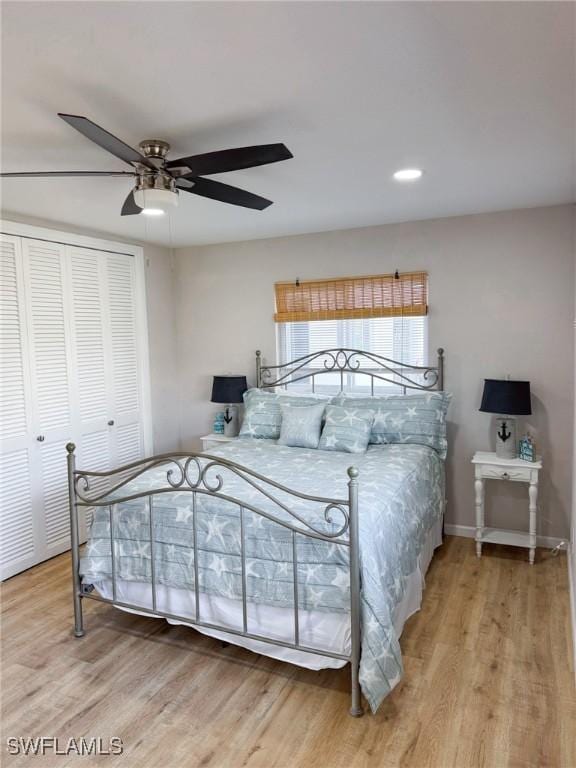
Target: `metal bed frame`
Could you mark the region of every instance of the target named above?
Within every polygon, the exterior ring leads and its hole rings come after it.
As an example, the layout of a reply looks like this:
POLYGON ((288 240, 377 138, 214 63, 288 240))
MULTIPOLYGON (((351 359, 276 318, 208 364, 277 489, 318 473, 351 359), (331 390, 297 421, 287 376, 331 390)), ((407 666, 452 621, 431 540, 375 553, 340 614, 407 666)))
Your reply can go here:
MULTIPOLYGON (((71 538, 74 618, 74 635, 78 638, 85 636, 82 601, 87 598, 149 615, 264 642, 283 647, 349 661, 351 665, 351 716, 363 715, 359 678, 361 644, 359 535, 358 526, 358 470, 352 466, 348 469, 348 493, 346 499, 328 498, 303 493, 280 484, 246 467, 221 457, 197 452, 164 454, 143 459, 109 471, 80 470, 76 468, 75 445, 70 442, 66 447, 67 453, 71 538), (351 645, 350 654, 341 654, 308 646, 300 642, 297 541, 298 536, 320 539, 349 549, 351 645), (248 626, 245 515, 246 510, 261 516, 291 531, 292 546, 294 622, 294 642, 288 642, 250 632, 248 626), (242 596, 242 630, 204 621, 201 617, 196 508, 198 495, 215 497, 237 505, 240 525, 240 549, 242 596), (194 562, 195 617, 179 616, 159 609, 157 603, 157 585, 155 569, 154 501, 157 496, 176 492, 189 492, 191 496, 194 562), (117 505, 137 499, 147 499, 150 551, 151 609, 118 599, 114 526, 117 505), (93 585, 81 583, 80 562, 79 515, 86 509, 104 506, 108 509, 110 532, 112 599, 95 593, 93 585), (217 470, 226 470, 260 493, 268 508, 249 503, 226 493, 224 476, 217 470), (332 530, 319 529, 306 521, 276 493, 317 503, 324 521, 332 525, 332 530), (130 482, 148 470, 159 466, 166 468, 166 480, 163 486, 137 493, 122 492, 130 482), (290 521, 277 517, 270 509, 270 501, 273 509, 287 513, 290 521), (109 486, 103 492, 100 483, 105 483, 109 486)), ((345 373, 361 373, 371 377, 371 391, 374 391, 374 378, 390 383, 403 389, 439 390, 443 388, 443 349, 438 349, 437 366, 422 367, 406 365, 358 350, 340 348, 314 353, 282 365, 263 365, 260 350, 256 354, 256 377, 259 388, 273 388, 310 378, 314 389, 315 376, 339 371, 342 391, 345 373)))
POLYGON ((344 391, 344 374, 364 375, 370 379, 370 394, 374 395, 375 381, 381 381, 400 388, 405 395, 408 389, 425 390, 443 390, 444 380, 444 348, 438 348, 436 366, 418 366, 405 364, 368 352, 347 348, 334 348, 311 353, 285 364, 273 365, 263 365, 260 349, 256 351, 256 387, 261 388, 287 387, 300 381, 310 379, 312 392, 315 392, 315 380, 318 375, 338 373, 340 377, 340 391, 344 391), (423 381, 418 381, 414 376, 420 376, 423 381))

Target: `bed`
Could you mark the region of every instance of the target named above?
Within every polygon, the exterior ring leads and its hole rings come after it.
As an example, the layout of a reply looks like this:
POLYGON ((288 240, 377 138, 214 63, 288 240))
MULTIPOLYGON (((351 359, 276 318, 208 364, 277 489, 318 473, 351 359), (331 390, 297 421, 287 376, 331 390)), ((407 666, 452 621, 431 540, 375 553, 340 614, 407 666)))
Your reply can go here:
MULTIPOLYGON (((274 440, 245 436, 208 453, 180 453, 151 457, 106 473, 75 468, 74 445, 67 446, 68 455, 76 637, 84 636, 82 602, 86 598, 108 602, 122 609, 160 617, 263 654, 315 670, 351 664, 351 715, 362 715, 362 692, 373 712, 403 676, 399 639, 405 620, 420 607, 424 576, 436 547, 441 543, 445 493, 443 456, 425 441, 372 444, 361 454, 289 447, 274 440), (78 534, 80 515, 90 511, 89 539, 81 558, 78 534)), ((317 376, 337 374, 342 391, 348 374, 367 376, 370 398, 374 397, 375 381, 392 383, 405 394, 411 389, 428 398, 443 390, 443 353, 440 349, 435 367, 406 366, 358 350, 327 350, 280 366, 266 366, 257 352, 256 380, 260 391, 287 392, 295 383, 309 380, 313 391, 317 376)))

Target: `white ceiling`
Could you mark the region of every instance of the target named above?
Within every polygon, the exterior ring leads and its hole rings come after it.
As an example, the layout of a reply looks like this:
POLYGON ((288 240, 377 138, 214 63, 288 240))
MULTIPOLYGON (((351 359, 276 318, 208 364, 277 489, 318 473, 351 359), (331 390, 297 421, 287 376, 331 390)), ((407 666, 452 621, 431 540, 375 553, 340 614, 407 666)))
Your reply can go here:
POLYGON ((175 246, 241 240, 567 202, 575 199, 575 132, 574 3, 245 2, 2 2, 2 132, 3 170, 123 169, 123 164, 81 136, 56 116, 57 111, 85 115, 134 146, 143 138, 164 138, 173 145, 173 157, 236 146, 283 141, 296 157, 288 162, 213 177, 271 198, 276 204, 260 213, 181 193, 179 209, 161 222, 141 216, 120 218, 119 211, 131 183, 123 179, 3 180, 3 210, 117 235, 175 246), (392 171, 409 165, 425 169, 422 181, 403 186, 391 180, 392 171))

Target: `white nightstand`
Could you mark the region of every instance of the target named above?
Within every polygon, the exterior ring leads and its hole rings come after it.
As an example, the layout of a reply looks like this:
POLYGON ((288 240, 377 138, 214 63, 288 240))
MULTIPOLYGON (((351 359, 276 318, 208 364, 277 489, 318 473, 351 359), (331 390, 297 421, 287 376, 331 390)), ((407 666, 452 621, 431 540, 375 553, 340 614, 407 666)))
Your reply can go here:
POLYGON ((208 451, 213 448, 217 448, 219 445, 233 441, 237 439, 236 437, 232 437, 226 436, 222 434, 216 434, 212 433, 212 434, 207 435, 200 438, 202 445, 202 451, 208 451))
POLYGON ((542 467, 542 462, 540 456, 536 462, 530 462, 520 459, 501 459, 495 453, 485 452, 477 452, 471 460, 475 467, 476 551, 477 557, 481 556, 483 543, 495 543, 529 548, 529 563, 534 564, 536 542, 538 479, 539 471, 542 467), (497 479, 528 484, 529 506, 529 532, 516 531, 493 528, 484 528, 484 485, 486 479, 497 479))

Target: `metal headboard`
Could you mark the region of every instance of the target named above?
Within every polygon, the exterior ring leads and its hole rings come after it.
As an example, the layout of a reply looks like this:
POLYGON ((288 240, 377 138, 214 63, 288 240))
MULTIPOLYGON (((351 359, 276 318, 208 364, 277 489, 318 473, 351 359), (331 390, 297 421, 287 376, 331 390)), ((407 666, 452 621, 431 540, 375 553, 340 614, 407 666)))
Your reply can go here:
POLYGON ((418 366, 406 364, 386 358, 370 352, 345 348, 335 348, 311 353, 289 362, 277 365, 264 365, 260 349, 256 353, 256 380, 258 388, 270 388, 286 386, 310 378, 313 392, 316 377, 326 374, 340 373, 340 390, 344 390, 344 375, 349 373, 369 376, 371 393, 374 394, 374 380, 385 382, 401 389, 405 394, 408 389, 431 391, 442 391, 444 387, 444 348, 437 349, 437 363, 433 366, 418 366))

